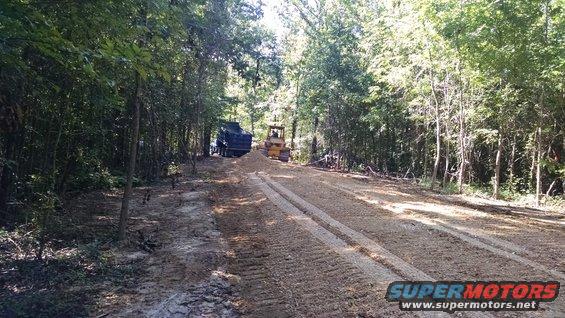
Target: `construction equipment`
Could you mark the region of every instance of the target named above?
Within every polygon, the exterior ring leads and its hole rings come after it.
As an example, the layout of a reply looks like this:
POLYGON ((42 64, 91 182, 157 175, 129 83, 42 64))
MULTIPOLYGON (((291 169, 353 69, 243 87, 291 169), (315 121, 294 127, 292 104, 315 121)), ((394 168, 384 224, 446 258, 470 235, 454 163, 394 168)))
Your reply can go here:
POLYGON ((217 153, 224 157, 231 157, 235 156, 239 157, 251 151, 252 134, 241 128, 239 122, 224 122, 219 129, 217 138, 210 146, 210 154, 217 153))
POLYGON ((266 156, 270 158, 274 158, 284 162, 288 162, 290 157, 290 148, 286 147, 285 138, 285 128, 282 126, 270 125, 269 127, 267 136, 261 148, 261 152, 266 156))

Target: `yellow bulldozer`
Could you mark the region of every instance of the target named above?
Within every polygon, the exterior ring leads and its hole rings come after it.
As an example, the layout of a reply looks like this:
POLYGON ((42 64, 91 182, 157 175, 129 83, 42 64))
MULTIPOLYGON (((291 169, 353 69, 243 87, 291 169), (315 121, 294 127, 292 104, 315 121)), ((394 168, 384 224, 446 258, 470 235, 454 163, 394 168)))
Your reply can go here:
POLYGON ((288 162, 290 157, 290 148, 286 147, 285 136, 285 128, 282 126, 270 125, 268 131, 266 139, 261 146, 261 151, 266 157, 277 159, 284 162, 288 162))

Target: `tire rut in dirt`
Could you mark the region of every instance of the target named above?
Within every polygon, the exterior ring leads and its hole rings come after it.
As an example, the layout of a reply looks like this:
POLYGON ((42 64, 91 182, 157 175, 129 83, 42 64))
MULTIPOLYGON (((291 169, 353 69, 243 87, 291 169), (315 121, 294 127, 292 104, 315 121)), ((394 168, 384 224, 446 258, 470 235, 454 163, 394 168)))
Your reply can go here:
POLYGON ((226 192, 232 199, 222 205, 222 211, 215 214, 221 229, 230 246, 231 251, 229 269, 230 273, 240 276, 242 300, 240 308, 244 316, 257 317, 288 317, 301 316, 352 317, 357 315, 371 317, 408 315, 399 311, 397 305, 384 301, 384 290, 374 285, 355 267, 336 254, 290 219, 261 195, 255 188, 239 185, 226 192))
MULTIPOLYGON (((435 279, 498 279, 507 280, 512 278, 519 279, 547 279, 546 275, 511 261, 496 256, 488 251, 480 250, 447 233, 435 230, 426 225, 396 217, 387 211, 381 211, 372 204, 367 204, 317 183, 320 173, 307 168, 291 166, 267 160, 248 160, 244 158, 238 165, 238 170, 246 173, 265 172, 297 194, 319 207, 336 219, 379 243, 409 263, 423 270, 435 279)), ((564 314, 563 303, 560 301, 543 307, 539 312, 531 313, 531 316, 552 316, 564 314)), ((342 182, 345 178, 335 173, 323 178, 330 182, 342 182)), ((508 317, 521 316, 509 311, 508 313, 496 313, 495 316, 508 317)), ((389 313, 380 316, 391 316, 389 313)), ((533 237, 531 244, 536 241, 533 237)))
POLYGON ((306 200, 313 203, 337 220, 348 226, 389 247, 392 252, 436 278, 443 279, 459 279, 464 275, 473 275, 475 279, 504 279, 510 277, 536 279, 548 278, 543 272, 532 271, 530 266, 512 261, 497 258, 489 251, 474 247, 470 249, 468 243, 441 231, 437 230, 417 221, 401 219, 385 211, 381 212, 376 208, 339 193, 330 190, 324 185, 311 182, 307 179, 282 177, 271 173, 272 177, 306 200), (481 268, 475 272, 469 273, 467 268, 473 268, 466 264, 481 264, 481 268), (486 259, 491 259, 488 263, 482 262, 486 259), (432 259, 427 255, 436 255, 432 259), (438 258, 444 261, 438 262, 438 258), (443 271, 441 266, 445 267, 443 271))
MULTIPOLYGON (((284 183, 294 191, 308 201, 313 202, 338 221, 364 234, 378 242, 382 242, 393 252, 437 279, 465 279, 471 274, 478 280, 507 279, 511 277, 515 279, 541 280, 548 279, 547 275, 540 269, 522 264, 497 257, 485 250, 465 247, 468 242, 461 241, 445 233, 432 229, 428 229, 420 224, 412 224, 413 226, 399 226, 399 222, 404 224, 406 220, 392 220, 388 214, 371 215, 369 211, 375 208, 368 209, 354 200, 338 198, 335 193, 328 194, 317 186, 285 177, 278 177, 279 181, 284 183), (395 241, 394 237, 402 237, 403 241, 395 241), (423 235, 428 235, 428 239, 422 239, 423 235), (421 252, 429 248, 429 252, 421 252), (471 267, 476 271, 470 272, 471 267), (438 247, 430 246, 430 243, 438 247)), ((562 299, 553 303, 548 304, 538 312, 531 314, 531 317, 546 314, 550 316, 563 314, 565 307, 562 299)), ((498 313, 497 316, 515 316, 511 313, 498 313)))

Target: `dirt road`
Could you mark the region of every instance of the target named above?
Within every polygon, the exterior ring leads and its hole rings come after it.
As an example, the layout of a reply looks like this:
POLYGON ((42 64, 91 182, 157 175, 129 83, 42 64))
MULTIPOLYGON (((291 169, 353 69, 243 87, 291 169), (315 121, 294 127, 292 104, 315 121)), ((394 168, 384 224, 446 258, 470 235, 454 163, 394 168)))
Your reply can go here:
MULTIPOLYGON (((415 313, 400 312, 397 304, 384 301, 384 295, 388 283, 395 280, 548 280, 565 281, 565 247, 564 217, 562 213, 465 201, 427 193, 412 184, 370 179, 354 175, 329 172, 269 160, 254 152, 241 158, 222 159, 216 173, 219 187, 216 191, 214 209, 219 228, 228 245, 228 272, 240 277, 240 300, 236 307, 246 317, 292 317, 296 316, 363 317, 414 316, 415 313)), ((453 316, 488 317, 565 317, 565 303, 560 296, 555 302, 542 304, 539 311, 520 314, 511 312, 483 313, 457 313, 453 316)))

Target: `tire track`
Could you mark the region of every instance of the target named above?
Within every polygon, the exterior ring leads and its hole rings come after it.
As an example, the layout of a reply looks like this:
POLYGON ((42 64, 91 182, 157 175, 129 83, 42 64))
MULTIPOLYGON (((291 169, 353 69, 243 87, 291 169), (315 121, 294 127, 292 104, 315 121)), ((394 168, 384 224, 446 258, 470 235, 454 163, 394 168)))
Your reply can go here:
MULTIPOLYGON (((401 272, 406 278, 416 280, 429 280, 434 281, 435 279, 411 265, 400 259, 370 239, 352 229, 337 221, 321 210, 303 199, 277 182, 272 180, 268 175, 260 172, 261 177, 274 189, 280 193, 285 198, 290 201, 302 210, 322 221, 327 226, 336 229, 344 235, 370 252, 372 252, 375 260, 386 263, 394 268, 397 272, 401 272)), ((557 302, 549 304, 547 308, 536 314, 542 314, 546 310, 546 314, 553 315, 558 315, 562 310, 562 302, 558 301, 557 302)), ((465 315, 471 317, 493 317, 489 312, 464 312, 465 315)), ((514 316, 512 313, 496 313, 499 314, 514 316)), ((532 313, 529 317, 536 315, 532 313)))
MULTIPOLYGON (((299 210, 297 208, 253 174, 249 174, 249 178, 252 184, 260 189, 270 201, 274 204, 282 211, 289 216, 289 219, 298 224, 315 238, 331 249, 335 253, 352 265, 360 270, 365 274, 365 278, 375 283, 375 287, 384 291, 390 282, 402 279, 385 267, 375 263, 372 259, 356 250, 329 231, 318 224, 299 210)), ((304 262, 296 262, 285 271, 287 277, 291 274, 296 272, 297 265, 302 263, 309 264, 300 273, 309 276, 318 276, 317 266, 311 266, 317 264, 323 264, 327 263, 327 255, 310 254, 304 262)), ((305 290, 305 298, 309 304, 318 298, 316 290, 320 288, 318 281, 314 284, 310 281, 304 280, 296 281, 295 285, 302 286, 305 290)), ((345 274, 338 268, 332 272, 333 276, 341 276, 345 274)), ((319 311, 325 315, 331 315, 330 307, 319 311)), ((389 302, 386 306, 393 307, 397 307, 389 302)), ((310 305, 310 309, 314 309, 314 306, 310 305)))
MULTIPOLYGON (((402 277, 425 281, 434 280, 430 276, 404 261, 395 255, 364 235, 348 227, 337 221, 327 214, 315 206, 306 201, 266 175, 260 174, 265 181, 290 201, 297 205, 329 226, 368 251, 371 258, 375 258, 392 266, 402 277)), ((282 207, 286 210, 294 210, 299 211, 294 213, 304 214, 286 200, 286 204, 282 207)), ((312 219, 308 218, 312 223, 316 223, 312 219)))
MULTIPOLYGON (((471 238, 485 244, 509 252, 511 263, 506 256, 492 258, 492 251, 483 247, 468 249, 468 256, 472 255, 480 261, 490 259, 500 264, 500 271, 496 272, 497 267, 490 262, 486 262, 480 267, 491 274, 485 276, 479 271, 472 269, 472 275, 477 279, 506 279, 514 276, 515 270, 511 264, 524 268, 524 274, 538 280, 548 278, 547 271, 531 271, 532 265, 537 269, 540 264, 553 273, 548 275, 559 277, 565 274, 562 255, 563 233, 552 226, 539 227, 530 223, 527 218, 523 220, 513 216, 487 213, 479 210, 438 199, 434 195, 417 193, 413 190, 405 191, 391 182, 383 181, 378 183, 357 181, 337 173, 315 171, 311 168, 297 167, 299 171, 283 165, 274 165, 268 171, 272 177, 299 194, 306 196, 307 200, 327 209, 332 216, 372 238, 378 236, 377 242, 398 244, 386 236, 395 232, 381 225, 381 220, 393 227, 404 227, 403 232, 409 235, 412 230, 427 229, 444 244, 453 242, 462 247, 471 244, 456 235, 461 234, 465 239, 471 238), (348 203, 337 202, 335 206, 324 205, 323 201, 331 198, 328 193, 347 201, 348 203), (367 226, 354 219, 370 217, 376 226, 367 226), (514 254, 536 263, 528 265, 514 261, 514 254), (312 188, 321 193, 320 197, 309 196, 312 188), (434 222, 421 222, 425 218, 434 222), (507 272, 505 276, 498 275, 507 272), (292 178, 293 182, 286 182, 292 178)), ((391 247, 394 253, 406 260, 412 260, 416 253, 403 253, 391 247)), ((430 262, 420 258, 418 267, 433 273, 436 268, 428 268, 430 262)), ((443 256, 450 261, 451 253, 443 256)), ((441 245, 450 250, 450 245, 441 245)), ((427 239, 433 239, 423 233, 427 239)), ((417 241, 410 246, 416 246, 417 241)))
MULTIPOLYGON (((371 281, 376 281, 379 288, 385 290, 390 282, 403 279, 386 267, 376 262, 375 258, 383 259, 407 277, 416 280, 434 280, 433 278, 407 263, 369 239, 332 219, 323 212, 315 214, 334 228, 352 239, 362 247, 365 253, 354 249, 352 245, 319 224, 296 207, 283 196, 292 196, 292 201, 300 198, 278 185, 267 176, 261 173, 261 177, 267 181, 263 183, 255 174, 249 174, 250 180, 276 205, 315 237, 328 246, 346 260, 364 272, 371 281)), ((449 315, 443 312, 411 312, 421 317, 448 317, 449 315)), ((470 317, 493 317, 487 313, 465 313, 470 317)), ((309 204, 303 199, 301 203, 309 204)))
MULTIPOLYGON (((428 199, 432 199, 441 205, 449 205, 456 208, 459 213, 473 217, 489 218, 498 222, 503 222, 521 226, 525 226, 541 230, 546 230, 550 229, 554 231, 560 231, 563 227, 563 223, 555 222, 549 222, 536 218, 531 215, 525 215, 521 212, 513 211, 504 214, 500 213, 492 214, 469 206, 469 203, 453 199, 448 196, 431 193, 422 194, 418 192, 417 196, 421 196, 428 199)), ((360 183, 359 175, 351 174, 339 174, 340 178, 347 179, 354 182, 355 186, 349 185, 348 187, 354 190, 369 186, 379 186, 373 178, 367 177, 365 178, 372 181, 360 183)), ((322 170, 318 170, 314 173, 310 172, 309 175, 318 179, 329 177, 333 179, 336 177, 332 173, 322 170)), ((292 169, 300 170, 307 172, 312 169, 308 167, 300 166, 293 166, 292 169)), ((413 189, 420 187, 410 184, 411 191, 403 192, 405 194, 414 195, 414 191, 422 191, 413 189)), ((294 172, 287 167, 280 165, 276 168, 285 168, 289 172, 294 172)), ((394 185, 392 190, 401 191, 394 188, 399 185, 394 185)), ((385 180, 385 187, 390 182, 385 180)), ((498 209, 507 209, 504 207, 498 207, 498 209)), ((339 181, 336 185, 343 185, 339 181)))
MULTIPOLYGON (((530 254, 526 250, 515 244, 479 233, 467 233, 473 234, 489 242, 488 244, 470 236, 465 234, 460 231, 464 227, 443 224, 428 218, 423 219, 418 217, 406 217, 413 221, 422 223, 432 228, 449 234, 476 247, 489 251, 499 256, 505 257, 537 270, 544 272, 565 281, 565 274, 553 269, 551 269, 539 263, 515 254, 520 252, 530 254)), ((323 181, 321 182, 333 188, 346 193, 354 197, 358 200, 361 200, 370 204, 376 204, 375 200, 353 191, 341 187, 328 184, 323 181)), ((398 211, 399 207, 388 204, 378 206, 390 212, 397 213, 402 213, 404 210, 398 211)), ((406 209, 417 214, 421 214, 408 209, 406 209)))
MULTIPOLYGON (((423 224, 400 219, 393 215, 386 213, 375 214, 373 209, 365 202, 351 198, 344 193, 333 191, 327 187, 320 187, 308 171, 294 171, 285 165, 279 165, 268 160, 262 160, 258 157, 246 159, 239 163, 238 170, 248 173, 267 172, 281 178, 281 182, 311 202, 327 210, 330 215, 350 227, 383 244, 391 244, 390 251, 415 267, 441 279, 458 279, 465 277, 480 279, 502 279, 528 277, 541 280, 543 276, 504 258, 494 258, 491 252, 482 249, 470 248, 467 243, 451 235, 423 224), (445 248, 444 252, 435 255, 434 245, 445 248), (479 260, 476 267, 470 260, 479 260), (341 199, 333 204, 329 204, 334 199, 341 199)), ((339 287, 343 277, 360 277, 361 281, 354 279, 355 284, 363 284, 365 274, 355 267, 344 269, 345 260, 338 254, 329 250, 324 244, 304 229, 302 235, 298 236, 296 230, 297 223, 279 208, 272 208, 270 204, 260 203, 262 214, 284 218, 296 226, 289 228, 285 222, 265 230, 270 238, 281 243, 273 250, 274 254, 289 253, 293 256, 300 251, 307 253, 319 253, 332 256, 331 260, 340 262, 338 267, 326 269, 315 258, 303 257, 306 262, 269 257, 273 271, 279 277, 282 285, 291 280, 297 289, 289 288, 284 294, 293 294, 291 298, 299 315, 317 316, 324 315, 324 311, 318 311, 311 305, 311 294, 326 297, 327 302, 335 302, 334 298, 343 305, 347 300, 342 297, 334 297, 330 291, 333 287, 333 293, 343 293, 343 287, 339 287), (319 285, 319 289, 328 289, 324 292, 317 291, 312 285, 319 285), (328 284, 328 280, 338 279, 335 283, 328 284), (336 277, 336 272, 342 275, 336 277)), ((321 226, 350 245, 350 249, 358 251, 362 254, 369 255, 368 251, 322 220, 295 203, 291 203, 321 226)), ((381 308, 375 301, 383 298, 384 290, 368 292, 378 297, 366 298, 363 294, 355 296, 355 302, 361 309, 366 301, 377 305, 376 315, 360 315, 368 317, 396 316, 403 313, 396 308, 396 312, 381 308)), ((528 312, 526 316, 554 316, 562 314, 561 305, 557 302, 551 306, 543 308, 538 312, 528 312)), ((516 317, 525 315, 513 312, 497 312, 492 314, 498 317, 516 317)), ((403 276, 399 271, 383 260, 376 257, 372 259, 380 261, 393 272, 399 276, 403 276)), ((344 313, 356 313, 360 311, 344 310, 344 313)), ((340 183, 339 177, 334 179, 333 184, 340 183)), ((459 312, 457 316, 467 316, 467 313, 459 312)), ((277 190, 274 186, 266 184, 270 189, 277 190)), ((266 197, 259 192, 259 196, 262 200, 266 197)), ((288 197, 282 195, 282 199, 288 201, 288 197)), ((329 311, 338 317, 335 311, 329 311)))
MULTIPOLYGON (((445 228, 468 234, 474 237, 478 237, 485 241, 487 241, 491 244, 507 250, 507 251, 525 254, 532 256, 534 253, 521 246, 508 241, 496 238, 489 235, 479 229, 473 229, 453 224, 447 224, 436 219, 432 220, 427 216, 427 213, 418 211, 411 207, 410 204, 398 203, 391 203, 381 198, 374 194, 371 197, 362 190, 356 190, 355 187, 338 184, 333 185, 325 181, 319 181, 322 183, 331 188, 344 192, 357 199, 367 203, 377 205, 381 208, 393 213, 398 214, 405 213, 406 211, 429 219, 436 225, 438 230, 442 230, 445 228)), ((463 214, 473 216, 478 213, 482 217, 488 216, 488 214, 483 212, 467 213, 464 207, 463 212, 458 212, 463 214)), ((449 213, 441 210, 437 210, 432 212, 448 217, 452 216, 449 213)), ((411 218, 416 221, 422 218, 417 219, 411 218)))
POLYGON ((240 306, 243 316, 254 317, 407 317, 414 314, 400 311, 397 304, 388 302, 383 298, 387 283, 383 281, 384 288, 376 281, 368 279, 366 274, 355 265, 348 262, 338 254, 350 255, 354 253, 348 245, 342 245, 337 251, 330 249, 277 206, 270 203, 261 192, 241 184, 241 180, 229 180, 237 186, 226 185, 222 195, 231 199, 220 206, 216 211, 219 227, 230 245, 229 272, 240 276, 242 300, 240 306))
MULTIPOLYGON (((329 187, 346 193, 358 200, 371 204, 377 205, 381 208, 393 213, 398 214, 405 213, 406 211, 424 217, 428 220, 433 223, 437 230, 444 231, 450 233, 444 229, 454 230, 474 236, 490 242, 492 244, 505 249, 509 251, 527 254, 531 254, 531 252, 516 244, 507 241, 492 237, 481 231, 476 229, 469 229, 465 227, 456 225, 448 225, 437 220, 433 220, 429 218, 423 213, 418 212, 411 209, 404 204, 390 203, 376 196, 370 197, 361 192, 356 190, 351 187, 339 184, 334 185, 324 181, 319 181, 329 187)), ((443 215, 447 215, 447 212, 438 211, 439 214, 443 215)), ((413 220, 421 220, 420 216, 419 218, 410 218, 413 220)))

